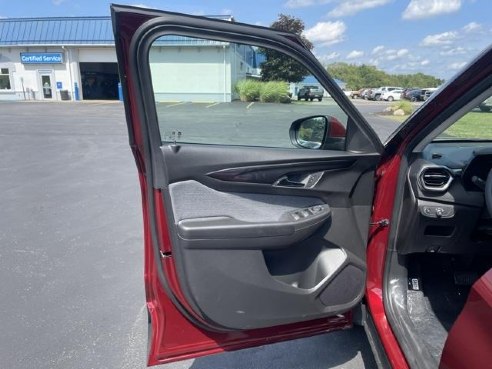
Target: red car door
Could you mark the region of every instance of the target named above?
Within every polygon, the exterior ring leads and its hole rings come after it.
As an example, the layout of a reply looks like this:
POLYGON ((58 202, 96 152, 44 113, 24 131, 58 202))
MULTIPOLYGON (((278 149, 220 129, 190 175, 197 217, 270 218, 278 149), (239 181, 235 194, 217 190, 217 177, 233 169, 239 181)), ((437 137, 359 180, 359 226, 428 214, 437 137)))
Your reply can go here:
POLYGON ((352 326, 352 310, 358 307, 365 292, 366 245, 373 198, 374 172, 384 149, 376 134, 297 36, 265 28, 206 18, 115 5, 111 8, 130 142, 140 178, 145 238, 145 282, 149 324, 149 365, 162 363, 317 334, 352 326), (232 101, 235 91, 225 74, 218 84, 207 82, 199 92, 199 80, 206 80, 216 71, 244 76, 246 82, 254 72, 254 63, 242 62, 257 52, 281 53, 312 74, 333 98, 334 103, 325 108, 334 113, 305 117, 294 121, 289 129, 272 129, 280 112, 295 108, 309 110, 309 106, 264 103, 257 106, 232 101), (197 76, 193 98, 184 86, 192 59, 207 71, 197 76), (196 104, 186 102, 227 84, 217 99, 229 102, 196 104), (291 141, 277 147, 264 139, 269 133, 291 141), (235 109, 242 111, 222 123, 223 115, 235 109), (255 134, 255 145, 242 142, 255 134), (250 132, 241 119, 246 119, 255 130, 250 132), (207 121, 206 117, 214 108, 217 114, 207 121), (168 97, 170 83, 175 95, 168 97), (171 114, 178 109, 186 114, 171 114), (180 102, 163 103, 174 99, 180 102))

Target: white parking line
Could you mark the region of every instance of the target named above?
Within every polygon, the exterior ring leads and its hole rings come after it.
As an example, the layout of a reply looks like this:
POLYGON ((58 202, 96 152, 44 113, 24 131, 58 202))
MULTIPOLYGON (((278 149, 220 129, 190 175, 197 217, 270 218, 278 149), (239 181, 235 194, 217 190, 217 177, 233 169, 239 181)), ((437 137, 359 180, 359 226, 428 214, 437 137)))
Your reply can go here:
POLYGON ((251 102, 251 103, 247 105, 246 109, 250 109, 251 107, 254 103, 255 102, 251 102))
POLYGON ((188 103, 184 101, 176 103, 166 106, 166 108, 168 108, 181 105, 188 103))
POLYGON ((220 102, 216 102, 214 103, 213 103, 209 105, 206 106, 206 108, 209 108, 217 105, 221 103, 220 102))
POLYGON ((89 104, 93 106, 97 106, 108 105, 117 103, 121 103, 122 102, 118 100, 114 101, 88 101, 84 100, 83 103, 89 104))

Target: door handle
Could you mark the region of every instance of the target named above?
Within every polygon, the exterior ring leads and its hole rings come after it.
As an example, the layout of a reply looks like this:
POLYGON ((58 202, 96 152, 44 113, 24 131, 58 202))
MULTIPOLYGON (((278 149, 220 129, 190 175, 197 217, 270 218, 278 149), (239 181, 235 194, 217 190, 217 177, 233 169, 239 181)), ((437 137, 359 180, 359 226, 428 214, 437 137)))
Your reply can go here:
POLYGON ((289 177, 288 176, 284 176, 275 181, 273 185, 273 186, 288 187, 304 187, 307 185, 302 181, 297 181, 289 179, 289 177))
POLYGON ((273 183, 273 186, 280 187, 306 188, 313 188, 320 180, 324 172, 315 172, 317 173, 301 174, 302 175, 296 174, 287 174, 281 177, 273 183))

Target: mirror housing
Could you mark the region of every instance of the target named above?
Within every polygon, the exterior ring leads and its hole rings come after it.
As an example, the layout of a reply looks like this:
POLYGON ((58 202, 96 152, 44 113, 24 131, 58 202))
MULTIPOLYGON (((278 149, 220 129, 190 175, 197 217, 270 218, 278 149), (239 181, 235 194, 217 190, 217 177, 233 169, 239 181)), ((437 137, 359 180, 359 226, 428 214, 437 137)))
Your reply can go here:
POLYGON ((290 138, 293 145, 299 148, 343 151, 345 148, 346 129, 342 123, 335 117, 327 115, 317 115, 299 119, 293 122, 290 128, 290 138))

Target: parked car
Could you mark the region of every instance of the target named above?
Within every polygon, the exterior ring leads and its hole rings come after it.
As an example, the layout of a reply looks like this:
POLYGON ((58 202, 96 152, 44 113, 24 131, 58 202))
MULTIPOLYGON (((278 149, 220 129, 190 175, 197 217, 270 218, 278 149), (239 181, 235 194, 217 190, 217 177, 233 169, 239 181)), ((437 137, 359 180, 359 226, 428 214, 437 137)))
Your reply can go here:
POLYGON ((427 100, 428 96, 429 98, 431 94, 437 90, 437 88, 423 88, 422 90, 421 88, 420 98, 419 96, 419 101, 423 101, 427 100))
POLYGON ((368 100, 370 97, 373 89, 372 88, 368 88, 366 89, 362 92, 361 97, 366 100, 368 100))
POLYGON ((353 99, 361 98, 363 93, 366 89, 358 89, 360 90, 352 91, 352 92, 350 96, 353 99))
POLYGON ((377 89, 372 90, 371 92, 370 99, 373 100, 380 100, 381 98, 381 94, 385 92, 389 92, 395 90, 403 90, 403 88, 401 87, 396 87, 384 86, 377 89))
POLYGON ((418 90, 421 88, 417 87, 410 87, 412 88, 407 88, 403 89, 401 98, 404 99, 406 99, 406 94, 411 91, 414 90, 418 90))
POLYGON ((345 95, 345 96, 350 97, 351 97, 354 91, 348 90, 346 89, 342 89, 345 95))
POLYGON ((321 86, 317 85, 306 85, 299 89, 297 96, 297 100, 299 100, 303 99, 306 101, 310 100, 311 102, 315 99, 319 100, 317 101, 322 101, 324 90, 321 86))
POLYGON ((405 92, 404 97, 404 98, 413 102, 418 101, 421 99, 422 94, 422 90, 420 89, 415 89, 413 90, 409 90, 405 92))
POLYGON ((483 101, 479 106, 480 110, 484 112, 490 112, 492 109, 492 97, 489 97, 489 98, 483 101))
POLYGON ((425 101, 436 91, 434 90, 425 90, 424 94, 423 95, 423 101, 425 101))
MULTIPOLYGON (((484 369, 492 364, 492 263, 491 250, 492 178, 492 139, 438 134, 470 106, 478 106, 485 92, 492 93, 492 46, 483 52, 416 112, 383 144, 365 119, 339 90, 324 68, 297 35, 257 26, 154 10, 111 5, 114 31, 131 150, 135 158, 142 194, 145 283, 149 330, 148 365, 155 365, 319 334, 362 324, 380 368, 484 369), (170 109, 157 109, 154 102, 164 90, 153 91, 152 79, 163 76, 151 72, 152 42, 167 34, 203 39, 241 45, 275 46, 275 51, 294 56, 333 96, 332 116, 291 117, 291 108, 283 116, 290 128, 272 130, 268 125, 281 119, 277 105, 262 107, 252 126, 239 124, 246 114, 242 106, 231 103, 232 120, 218 120, 224 109, 202 111, 213 119, 196 119, 197 106, 182 106, 179 119, 185 122, 184 140, 166 136, 166 130, 177 122, 169 122, 170 109), (278 136, 278 145, 264 137, 271 131, 278 136), (203 134, 220 126, 221 136, 203 134)), ((347 360, 353 356, 358 343, 347 342, 347 360)), ((480 130, 467 132, 480 137, 480 130)))
POLYGON ((396 89, 391 91, 386 91, 381 94, 380 98, 381 100, 390 101, 399 100, 401 99, 401 95, 403 91, 404 90, 396 89))

